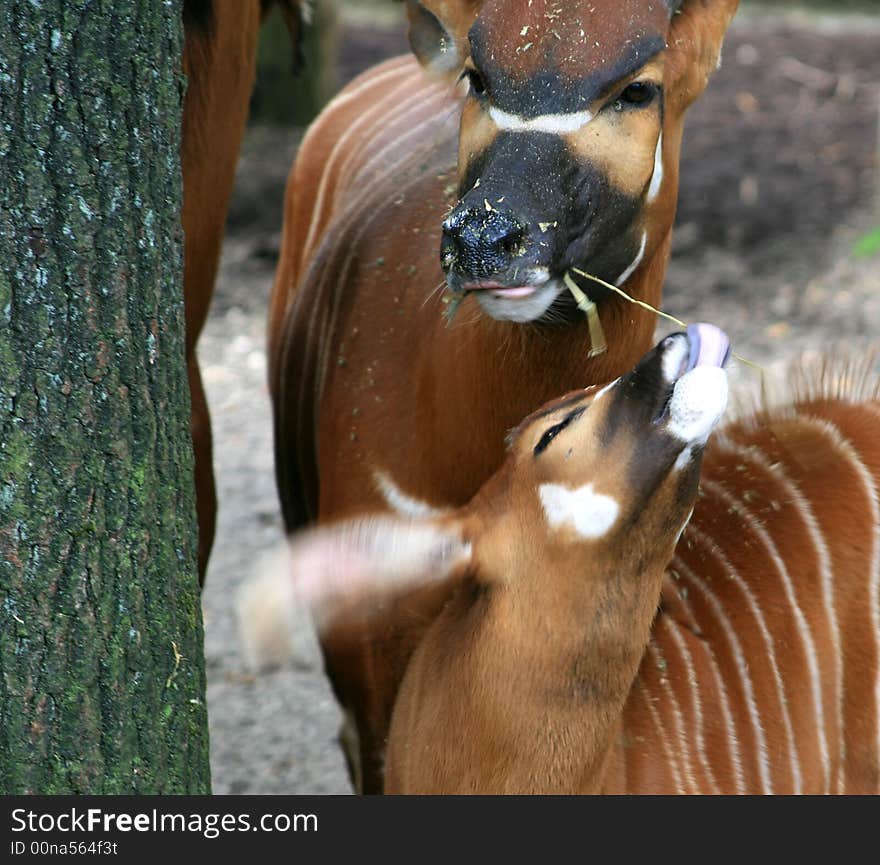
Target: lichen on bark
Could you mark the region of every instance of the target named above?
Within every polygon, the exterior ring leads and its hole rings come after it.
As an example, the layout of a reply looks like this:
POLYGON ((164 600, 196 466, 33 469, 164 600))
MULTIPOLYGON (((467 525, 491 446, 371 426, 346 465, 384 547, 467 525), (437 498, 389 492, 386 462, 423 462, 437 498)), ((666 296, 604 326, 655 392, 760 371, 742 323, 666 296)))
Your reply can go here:
POLYGON ((0 254, 0 793, 201 793, 210 790, 201 619, 195 561, 195 518, 183 317, 180 147, 182 30, 180 0, 0 0, 0 254))

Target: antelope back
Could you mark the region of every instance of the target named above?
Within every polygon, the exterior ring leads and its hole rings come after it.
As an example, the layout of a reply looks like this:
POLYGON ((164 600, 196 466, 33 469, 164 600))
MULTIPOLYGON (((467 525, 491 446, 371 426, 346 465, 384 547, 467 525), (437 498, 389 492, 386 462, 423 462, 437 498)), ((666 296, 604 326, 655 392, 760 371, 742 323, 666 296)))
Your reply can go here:
MULTIPOLYGON (((322 243, 327 248, 322 257, 332 263, 342 254, 341 243, 351 244, 354 238, 336 239, 353 223, 360 232, 371 227, 371 214, 392 201, 401 201, 395 207, 399 222, 390 225, 404 235, 404 227, 429 231, 440 218, 416 217, 410 212, 412 198, 401 200, 405 187, 417 174, 424 185, 438 179, 427 175, 425 158, 444 172, 448 167, 459 101, 446 84, 427 81, 410 56, 390 59, 359 76, 332 100, 307 131, 287 180, 280 254, 270 301, 268 340, 271 366, 277 368, 289 305, 322 243)), ((419 239, 418 249, 402 238, 399 250, 390 251, 389 263, 423 257, 433 279, 439 242, 432 246, 429 239, 419 239)), ((429 206, 441 215, 447 207, 444 190, 447 183, 426 193, 429 206)))

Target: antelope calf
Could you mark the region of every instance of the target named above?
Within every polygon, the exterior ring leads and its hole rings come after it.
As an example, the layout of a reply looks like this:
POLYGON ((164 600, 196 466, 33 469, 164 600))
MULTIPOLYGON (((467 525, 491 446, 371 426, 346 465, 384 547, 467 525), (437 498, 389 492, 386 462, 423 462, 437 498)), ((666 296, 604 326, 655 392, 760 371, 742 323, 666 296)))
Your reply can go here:
POLYGON ((877 386, 817 381, 789 406, 762 410, 729 424, 706 446, 725 407, 727 338, 712 326, 700 325, 666 338, 630 372, 604 388, 576 392, 533 413, 509 438, 506 462, 465 507, 424 519, 363 518, 303 533, 291 544, 289 568, 251 586, 242 609, 253 646, 279 636, 280 614, 292 597, 311 606, 322 629, 380 613, 387 596, 426 587, 449 598, 411 657, 394 709, 387 752, 385 790, 400 793, 879 793, 880 521, 877 492, 880 475, 877 386))
MULTIPOLYGON (((393 59, 358 78, 336 98, 309 130, 289 177, 281 251, 269 316, 270 383, 273 402, 278 487, 288 531, 308 523, 381 509, 412 515, 467 502, 502 461, 505 431, 554 395, 584 384, 609 381, 631 367, 652 342, 655 316, 585 282, 604 330, 607 351, 597 354, 590 327, 564 285, 573 267, 617 284, 639 300, 659 305, 677 199, 679 153, 685 112, 716 67, 724 32, 738 4, 730 0, 407 0, 414 58, 393 59), (450 326, 443 314, 442 292, 461 305, 450 326), (436 75, 426 79, 418 62, 436 75)), ((346 744, 357 786, 366 791, 381 790, 381 760, 392 704, 410 653, 441 599, 433 594, 389 613, 382 625, 343 635, 327 630, 322 643, 328 674, 358 736, 346 744)))

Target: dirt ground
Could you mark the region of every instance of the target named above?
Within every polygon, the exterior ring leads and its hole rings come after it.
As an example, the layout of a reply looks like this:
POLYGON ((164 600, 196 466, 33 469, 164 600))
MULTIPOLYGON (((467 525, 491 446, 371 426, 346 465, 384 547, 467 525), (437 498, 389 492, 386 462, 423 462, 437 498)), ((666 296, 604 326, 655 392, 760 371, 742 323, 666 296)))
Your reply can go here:
MULTIPOLYGON (((737 352, 762 365, 777 363, 799 351, 825 350, 835 342, 876 341, 880 328, 880 256, 858 258, 853 251, 858 240, 880 225, 878 162, 878 113, 880 86, 880 17, 772 16, 751 11, 736 21, 726 43, 723 66, 690 116, 683 151, 679 215, 663 308, 686 320, 711 320, 730 332, 737 352)), ((277 253, 283 186, 301 131, 251 127, 243 151, 214 307, 199 349, 213 416, 220 507, 218 537, 207 579, 204 602, 213 778, 216 793, 350 793, 336 737, 339 715, 313 642, 304 641, 305 662, 299 667, 255 678, 244 667, 232 610, 235 591, 252 570, 256 558, 280 539, 281 527, 273 476, 269 401, 265 384, 264 315, 277 253)), ((368 64, 406 49, 402 31, 377 28, 363 22, 343 30, 341 72, 344 81, 368 64)), ((731 372, 747 386, 758 380, 754 369, 739 366, 731 372)))

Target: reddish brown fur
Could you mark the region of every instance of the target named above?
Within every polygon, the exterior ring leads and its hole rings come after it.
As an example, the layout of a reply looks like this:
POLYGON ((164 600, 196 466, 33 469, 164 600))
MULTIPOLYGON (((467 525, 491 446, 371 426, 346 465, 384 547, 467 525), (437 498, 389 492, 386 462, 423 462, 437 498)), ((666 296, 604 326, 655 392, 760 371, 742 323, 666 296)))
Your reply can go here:
POLYGON ((578 0, 561 3, 557 0, 486 0, 483 5, 487 25, 484 32, 485 43, 492 45, 492 57, 513 78, 528 78, 551 63, 570 79, 586 78, 611 67, 627 54, 633 44, 651 36, 664 36, 669 28, 669 14, 662 2, 646 4, 641 0, 578 0))
MULTIPOLYGON (((421 80, 414 61, 400 58, 365 74, 342 93, 316 121, 303 144, 288 181, 281 257, 273 290, 269 321, 270 375, 275 414, 278 481, 288 527, 388 506, 374 485, 373 470, 382 469, 411 496, 442 506, 463 504, 502 461, 504 433, 523 416, 563 389, 609 380, 631 366, 650 344, 655 318, 639 308, 613 300, 602 302, 601 316, 610 352, 588 360, 589 332, 586 322, 548 329, 498 322, 476 314, 467 300, 452 328, 442 321, 438 290, 444 281, 437 254, 441 220, 455 199, 458 95, 421 80)), ((691 1, 673 23, 664 72, 667 97, 664 132, 665 180, 661 196, 642 216, 651 239, 644 261, 626 286, 629 294, 658 306, 675 210, 683 111, 704 86, 736 2, 720 0, 713 4, 691 1)), ((353 712, 360 734, 367 789, 381 788, 381 750, 396 689, 411 651, 436 607, 411 600, 390 613, 388 626, 351 637, 326 634, 323 645, 328 670, 342 704, 353 712), (379 636, 394 631, 393 642, 379 636)), ((471 20, 473 4, 468 4, 454 31, 460 46, 471 20)))
MULTIPOLYGON (((541 518, 523 491, 531 490, 529 461, 517 451, 468 508, 446 519, 451 525, 461 520, 475 548, 473 570, 426 633, 407 669, 391 727, 386 778, 387 792, 404 793, 813 793, 880 794, 878 691, 880 636, 877 626, 880 456, 876 427, 880 409, 876 396, 807 397, 790 409, 767 411, 733 423, 705 451, 701 491, 692 519, 670 562, 669 528, 651 518, 659 510, 675 515, 681 507, 666 489, 642 512, 639 524, 614 540, 621 595, 604 596, 601 547, 582 556, 555 538, 548 547, 541 518), (833 604, 825 604, 817 536, 828 545, 833 604), (816 647, 813 671, 795 605, 816 647), (788 598, 773 548, 792 579, 794 603, 788 598), (721 616, 728 620, 744 654, 737 658, 721 616), (655 552, 638 577, 640 548, 655 552), (818 688, 825 722, 815 712, 812 688, 818 688), (750 701, 761 726, 765 750, 748 708, 750 701), (770 653, 759 620, 769 621, 770 653), (839 661, 834 646, 836 629, 842 649, 839 661), (578 700, 576 681, 590 691, 578 700), (820 535, 808 530, 811 513, 820 535)), ((601 486, 604 473, 619 467, 619 455, 605 457, 585 474, 601 486)))
POLYGON ((430 518, 361 517, 300 533, 293 541, 286 565, 262 576, 241 598, 242 623, 255 659, 278 659, 286 641, 288 604, 296 597, 315 612, 317 626, 338 636, 389 606, 389 597, 424 585, 446 602, 424 629, 402 679, 389 731, 385 783, 388 793, 463 794, 880 793, 880 438, 880 382, 854 374, 855 367, 832 363, 782 407, 760 408, 725 425, 698 457, 705 425, 684 433, 676 420, 702 403, 705 424, 721 411, 721 376, 680 382, 667 400, 667 341, 634 372, 601 394, 579 391, 546 406, 518 426, 503 464, 467 505, 430 518), (614 509, 606 519, 590 500, 610 496, 614 509), (580 502, 566 510, 565 490, 580 502))
MULTIPOLYGON (((186 321, 186 359, 192 401, 191 426, 195 457, 195 476, 199 534, 198 560, 200 577, 203 581, 214 536, 216 500, 213 472, 210 419, 196 354, 196 345, 207 316, 217 271, 227 213, 241 141, 244 132, 255 75, 258 30, 267 4, 261 0, 213 0, 211 17, 204 31, 187 31, 183 63, 188 82, 184 105, 182 159, 184 195, 182 218, 185 239, 184 286, 186 321)), ((289 13, 284 17, 290 27, 294 27, 299 17, 289 13)))

